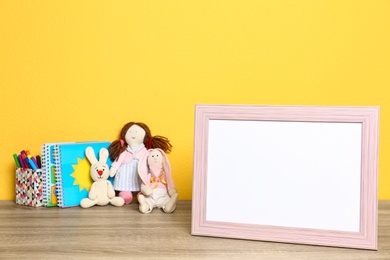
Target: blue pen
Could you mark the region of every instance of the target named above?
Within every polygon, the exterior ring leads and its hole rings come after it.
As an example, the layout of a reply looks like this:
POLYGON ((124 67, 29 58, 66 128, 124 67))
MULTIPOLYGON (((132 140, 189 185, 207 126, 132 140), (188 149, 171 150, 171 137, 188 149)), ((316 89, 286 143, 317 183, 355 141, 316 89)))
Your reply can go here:
POLYGON ((33 157, 35 156, 31 156, 30 160, 37 170, 39 168, 38 164, 35 158, 33 157))
POLYGON ((28 159, 28 161, 30 164, 31 169, 36 170, 38 169, 34 162, 30 159, 28 159))

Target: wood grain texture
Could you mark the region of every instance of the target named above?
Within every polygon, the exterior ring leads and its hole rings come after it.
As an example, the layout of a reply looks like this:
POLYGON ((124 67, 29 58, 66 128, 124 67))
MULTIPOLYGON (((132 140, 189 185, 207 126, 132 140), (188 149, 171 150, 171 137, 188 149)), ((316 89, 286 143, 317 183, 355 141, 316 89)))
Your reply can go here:
POLYGON ((0 201, 0 259, 21 259, 25 258, 44 259, 155 259, 313 259, 320 260, 337 259, 341 260, 372 259, 390 259, 390 201, 379 201, 378 251, 339 248, 278 243, 232 239, 191 236, 191 201, 179 201, 176 211, 172 214, 166 214, 156 208, 151 214, 144 215, 138 212, 137 203, 122 207, 106 206, 102 207, 96 206, 86 210, 78 207, 64 209, 56 208, 33 208, 17 205, 11 201, 0 201))

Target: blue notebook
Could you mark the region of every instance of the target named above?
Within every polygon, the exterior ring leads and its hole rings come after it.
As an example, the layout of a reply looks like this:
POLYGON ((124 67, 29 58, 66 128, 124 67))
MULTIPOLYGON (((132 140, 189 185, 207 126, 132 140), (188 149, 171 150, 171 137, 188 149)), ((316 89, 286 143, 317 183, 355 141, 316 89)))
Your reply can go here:
MULTIPOLYGON (((57 197, 59 207, 66 207, 79 206, 82 199, 88 197, 88 194, 93 181, 90 176, 90 170, 91 164, 85 155, 85 151, 88 146, 91 146, 94 150, 96 158, 99 159, 99 152, 101 148, 108 148, 111 142, 81 142, 79 143, 57 144, 55 148, 57 157, 55 157, 56 169, 56 175, 57 197)), ((110 168, 112 162, 109 158, 107 163, 110 168)))

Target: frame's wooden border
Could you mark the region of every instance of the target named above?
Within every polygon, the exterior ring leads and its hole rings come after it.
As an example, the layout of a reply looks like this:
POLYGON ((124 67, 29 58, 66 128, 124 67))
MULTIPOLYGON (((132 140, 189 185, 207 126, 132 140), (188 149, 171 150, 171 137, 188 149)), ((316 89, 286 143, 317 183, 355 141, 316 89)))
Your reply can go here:
POLYGON ((370 249, 377 250, 377 183, 378 161, 379 113, 379 107, 324 107, 302 106, 258 106, 226 105, 196 105, 193 190, 192 223, 192 235, 197 235, 270 241, 356 248, 370 249), (319 122, 347 122, 362 123, 361 197, 360 220, 360 232, 353 232, 298 228, 257 225, 242 223, 231 223, 211 221, 206 221, 207 183, 207 174, 208 130, 209 120, 247 120, 270 121, 319 122))

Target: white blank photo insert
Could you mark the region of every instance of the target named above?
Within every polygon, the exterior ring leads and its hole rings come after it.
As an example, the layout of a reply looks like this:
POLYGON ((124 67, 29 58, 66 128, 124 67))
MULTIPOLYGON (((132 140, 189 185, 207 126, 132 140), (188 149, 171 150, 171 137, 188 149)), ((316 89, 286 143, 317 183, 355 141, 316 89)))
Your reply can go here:
POLYGON ((213 221, 319 229, 359 232, 360 219, 361 151, 362 123, 304 122, 225 120, 209 120, 209 126, 207 163, 207 193, 206 220, 213 221))

